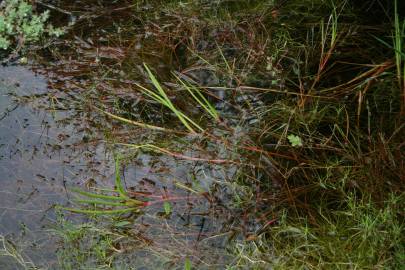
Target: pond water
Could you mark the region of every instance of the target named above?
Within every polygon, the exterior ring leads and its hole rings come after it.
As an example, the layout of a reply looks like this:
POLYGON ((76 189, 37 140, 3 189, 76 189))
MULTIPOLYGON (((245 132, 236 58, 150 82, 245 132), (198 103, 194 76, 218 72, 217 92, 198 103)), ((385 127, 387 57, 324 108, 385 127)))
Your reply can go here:
MULTIPOLYGON (((75 109, 66 93, 54 91, 50 88, 48 79, 24 66, 9 66, 0 68, 0 194, 0 235, 6 239, 8 245, 15 247, 28 266, 32 264, 43 269, 58 269, 57 250, 62 247, 53 232, 56 226, 55 205, 68 205, 72 195, 67 187, 76 186, 83 188, 93 185, 112 187, 114 180, 114 147, 103 141, 103 133, 92 125, 94 119, 79 109, 75 109)), ((142 153, 123 167, 123 178, 126 188, 132 191, 146 193, 159 198, 171 198, 172 212, 170 216, 164 215, 163 202, 154 203, 140 215, 131 220, 130 228, 140 238, 145 239, 141 247, 132 247, 125 257, 132 263, 136 263, 138 269, 165 269, 167 262, 186 255, 197 258, 202 268, 215 265, 221 265, 230 259, 225 254, 225 245, 233 226, 239 226, 240 221, 233 219, 232 212, 221 200, 225 199, 224 190, 218 190, 222 198, 213 196, 212 186, 231 176, 236 171, 230 167, 225 171, 224 166, 216 166, 198 162, 180 161, 171 156, 142 153), (186 186, 194 188, 198 186, 199 194, 195 194, 187 190, 186 186), (210 194, 209 201, 203 194, 210 194)), ((15 259, 9 256, 0 256, 0 269, 25 269, 15 259)), ((65 218, 77 223, 86 221, 87 217, 77 214, 65 213, 65 218)))
MULTIPOLYGON (((53 207, 56 203, 61 204, 66 203, 68 196, 65 183, 81 183, 91 178, 103 179, 109 177, 112 172, 110 159, 106 156, 103 144, 82 144, 83 135, 80 131, 86 123, 79 121, 70 121, 72 112, 54 110, 50 109, 47 81, 43 76, 37 75, 25 67, 11 66, 0 68, 0 111, 0 183, 1 187, 0 206, 0 235, 4 236, 21 250, 35 265, 46 262, 46 266, 50 267, 54 265, 56 247, 50 234, 48 225, 54 222, 55 218, 53 207)), ((0 257, 0 269, 15 269, 15 265, 10 266, 11 260, 0 257)))
MULTIPOLYGON (((53 45, 30 55, 30 65, 11 65, 0 67, 0 234, 0 269, 23 269, 33 266, 43 269, 61 269, 58 255, 66 248, 58 232, 61 228, 60 220, 70 221, 74 224, 85 224, 92 221, 87 215, 55 211, 55 204, 73 208, 71 186, 86 190, 93 187, 114 189, 115 157, 118 152, 125 156, 120 169, 125 188, 135 194, 145 195, 154 202, 139 214, 126 217, 125 231, 112 229, 117 219, 111 217, 100 220, 100 227, 107 228, 118 235, 112 253, 117 253, 111 264, 124 269, 130 264, 133 269, 183 269, 185 257, 200 269, 220 269, 235 258, 227 254, 226 248, 229 240, 257 231, 260 226, 253 214, 241 213, 232 208, 231 182, 238 170, 238 164, 219 164, 182 158, 175 155, 138 151, 118 144, 123 143, 134 144, 161 143, 181 155, 205 159, 229 158, 226 146, 190 136, 173 136, 144 129, 117 121, 94 109, 95 105, 126 117, 157 125, 167 125, 172 129, 185 130, 175 117, 152 102, 145 101, 145 97, 135 89, 136 83, 149 83, 142 64, 146 62, 163 81, 170 77, 172 71, 184 69, 178 75, 208 86, 219 84, 219 80, 208 66, 186 68, 186 58, 197 57, 179 49, 171 50, 159 39, 171 39, 165 33, 153 28, 155 24, 143 25, 139 20, 152 7, 135 5, 129 2, 125 5, 109 1, 59 1, 61 9, 50 6, 55 25, 71 24, 68 33, 53 45), (22 256, 1 256, 5 248, 14 249, 22 256), (165 209, 164 201, 169 202, 170 214, 165 209)), ((237 109, 221 100, 226 96, 224 90, 213 87, 216 105, 220 109, 227 108, 230 115, 237 109)), ((225 136, 232 143, 238 144, 244 135, 239 127, 225 136)), ((196 118, 202 118, 196 107, 180 101, 178 105, 196 118)), ((93 257, 83 259, 83 268, 94 269, 97 263, 93 257)), ((254 124, 248 112, 246 118, 228 118, 237 124, 241 121, 254 124)), ((175 27, 174 17, 161 14, 169 27, 175 27)), ((240 103, 255 107, 244 99, 240 103)), ((216 132, 227 132, 220 129, 212 129, 216 132)))

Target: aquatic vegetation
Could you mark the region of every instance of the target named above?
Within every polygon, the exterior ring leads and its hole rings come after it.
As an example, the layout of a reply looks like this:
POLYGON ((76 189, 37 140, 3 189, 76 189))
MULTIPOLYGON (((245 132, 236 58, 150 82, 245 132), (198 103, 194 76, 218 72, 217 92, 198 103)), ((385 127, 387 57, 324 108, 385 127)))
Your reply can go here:
POLYGON ((22 49, 21 48, 26 44, 38 41, 42 38, 45 33, 51 36, 59 36, 63 34, 63 30, 59 28, 55 28, 50 24, 46 23, 49 18, 49 11, 46 11, 40 14, 35 13, 31 4, 24 0, 3 0, 0 5, 0 49, 7 50, 11 48, 17 51, 22 49))
POLYGON ((176 78, 188 92, 194 99, 204 110, 207 113, 216 121, 220 120, 219 114, 215 108, 204 96, 201 92, 199 88, 191 84, 185 82, 178 77, 176 75, 176 78))
POLYGON ((405 221, 403 216, 404 126, 401 111, 403 107, 403 33, 405 28, 399 14, 400 9, 390 4, 385 9, 393 17, 394 27, 382 10, 367 7, 382 18, 378 25, 371 24, 363 4, 347 1, 296 0, 288 1, 161 1, 118 7, 112 3, 96 4, 100 10, 91 21, 102 29, 95 37, 86 33, 86 25, 76 25, 75 33, 83 33, 68 40, 61 51, 57 46, 46 51, 57 59, 48 72, 69 78, 54 88, 65 91, 69 86, 78 98, 81 111, 94 117, 104 138, 114 150, 125 153, 125 164, 147 165, 149 170, 125 189, 121 182, 120 162, 116 160, 114 188, 73 189, 75 207, 61 208, 72 212, 86 214, 90 219, 86 223, 61 227, 62 245, 70 248, 60 253, 73 270, 77 266, 69 256, 85 259, 90 252, 96 260, 87 263, 109 268, 116 263, 127 266, 140 258, 126 257, 135 254, 137 243, 156 256, 158 268, 241 269, 396 269, 402 265, 405 221), (199 253, 198 245, 226 235, 226 246, 199 253), (117 21, 113 26, 101 21, 115 12, 132 20, 117 21), (206 220, 219 220, 222 228, 210 231, 205 226, 206 220), (150 192, 137 191, 138 183, 159 187, 150 192), (211 259, 219 250, 228 252, 226 261, 211 259), (197 220, 198 228, 185 235, 181 232, 192 225, 197 220), (170 196, 171 188, 186 192, 181 196, 170 196), (193 201, 201 198, 205 201, 192 212, 193 201), (153 174, 161 183, 148 179, 154 170, 160 173, 153 174), (181 182, 172 173, 177 169, 181 171, 181 182), (170 160, 171 169, 163 166, 161 160, 170 160), (61 62, 69 64, 69 72, 59 66, 61 62), (86 234, 91 236, 90 246, 86 246, 86 234), (154 232, 144 237, 145 227, 154 232), (183 203, 181 213, 178 208, 179 202, 183 203), (150 244, 160 237, 157 245, 150 244), (151 224, 142 222, 152 218, 151 224))
POLYGON ((203 131, 202 127, 201 127, 186 115, 175 107, 165 92, 162 87, 148 67, 145 64, 145 68, 154 86, 158 91, 158 93, 156 93, 142 86, 138 85, 146 95, 150 97, 161 104, 169 108, 177 117, 188 130, 192 133, 196 133, 194 129, 196 128, 200 131, 203 131))
POLYGON ((12 242, 4 237, 3 235, 0 235, 0 257, 6 257, 10 258, 16 262, 18 266, 15 267, 22 267, 22 269, 36 269, 36 267, 34 263, 24 254, 14 246, 12 242))
MULTIPOLYGON (((215 164, 239 164, 235 179, 223 184, 233 191, 231 204, 242 213, 239 219, 257 220, 260 225, 254 229, 243 227, 244 240, 230 238, 228 251, 236 257, 226 266, 230 269, 268 269, 319 269, 330 267, 340 269, 394 268, 401 259, 401 235, 404 225, 399 208, 404 199, 398 190, 401 166, 394 157, 401 157, 399 136, 403 128, 393 116, 399 112, 398 89, 393 90, 392 96, 386 98, 379 92, 387 86, 383 80, 393 66, 387 62, 388 54, 372 59, 360 58, 359 68, 349 63, 377 48, 378 44, 359 46, 359 51, 345 52, 359 36, 345 36, 344 32, 353 32, 347 21, 353 20, 347 0, 323 5, 322 9, 308 10, 308 1, 285 4, 279 12, 279 21, 269 23, 274 29, 275 43, 269 43, 261 56, 252 57, 256 49, 240 47, 238 34, 223 29, 220 22, 211 22, 210 27, 219 27, 222 35, 214 36, 209 42, 216 45, 197 51, 192 41, 185 41, 191 65, 208 65, 213 68, 232 94, 228 96, 232 114, 221 110, 221 115, 230 126, 214 127, 211 133, 219 136, 206 135, 202 126, 191 118, 193 114, 190 101, 182 109, 176 101, 186 99, 197 103, 206 117, 219 121, 219 114, 212 104, 199 92, 200 88, 176 77, 170 84, 178 83, 188 94, 177 90, 169 93, 163 89, 162 79, 153 74, 148 66, 144 66, 148 78, 156 92, 137 82, 141 93, 170 111, 188 132, 202 134, 207 145, 223 144, 226 152, 239 154, 247 164, 240 164, 230 158, 215 164), (286 78, 285 89, 275 89, 247 84, 245 65, 255 66, 248 70, 254 73, 264 67, 267 77, 274 73, 267 60, 260 61, 265 54, 273 58, 272 63, 286 78), (237 96, 243 96, 249 89, 261 98, 262 103, 255 105, 248 97, 239 103, 237 96), (297 16, 308 22, 292 24, 287 10, 295 10, 291 17, 297 16), (245 132, 240 132, 242 139, 236 143, 231 143, 238 128, 239 123, 245 132), (393 120, 384 127, 384 132, 375 126, 386 117, 393 120), (389 113, 379 105, 392 98, 389 113), (254 116, 254 121, 240 121, 243 113, 254 116), (384 149, 384 156, 378 156, 378 149, 384 149), (277 48, 277 54, 273 55, 273 48, 277 48), (290 26, 287 31, 282 24, 290 26), (386 192, 375 192, 383 188, 386 192)), ((197 158, 167 149, 165 141, 130 143, 123 139, 118 144, 134 151, 143 150, 196 162, 211 162, 214 160, 197 158)), ((239 16, 244 19, 243 12, 234 7, 233 11, 222 10, 230 25, 239 16)), ((166 216, 175 210, 168 204, 163 204, 166 216)), ((114 118, 130 124, 131 120, 114 114, 114 118)), ((253 30, 257 36, 265 35, 259 27, 253 30)), ((168 130, 175 125, 171 122, 167 122, 168 130)), ((164 37, 164 33, 156 32, 157 37, 164 37)), ((195 149, 191 143, 186 149, 195 149)))
POLYGON ((295 135, 292 134, 287 137, 289 141, 293 147, 298 147, 303 146, 303 144, 301 138, 295 135))
POLYGON ((98 215, 113 214, 119 214, 131 212, 137 212, 142 207, 146 205, 146 203, 142 201, 131 198, 125 190, 122 184, 120 172, 120 168, 119 157, 116 157, 116 164, 115 182, 116 190, 107 190, 103 189, 102 192, 107 192, 112 194, 101 194, 97 193, 87 192, 78 188, 72 188, 71 190, 75 193, 85 198, 86 199, 78 198, 73 200, 73 202, 78 204, 90 206, 90 208, 83 209, 81 208, 73 208, 61 207, 61 209, 73 212, 85 214, 94 214, 98 215), (110 207, 107 209, 104 207, 110 207), (109 208, 113 207, 113 209, 109 208))

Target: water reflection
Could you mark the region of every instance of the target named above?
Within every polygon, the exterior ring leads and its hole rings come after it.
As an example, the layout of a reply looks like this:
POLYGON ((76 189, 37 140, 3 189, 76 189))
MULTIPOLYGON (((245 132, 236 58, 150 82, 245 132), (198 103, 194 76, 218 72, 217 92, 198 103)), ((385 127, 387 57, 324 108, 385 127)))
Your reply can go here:
MULTIPOLYGON (((44 226, 51 224, 54 220, 54 212, 52 208, 55 203, 63 203, 67 202, 66 182, 80 183, 90 178, 96 178, 102 180, 108 178, 112 173, 110 158, 104 154, 104 146, 100 144, 96 145, 80 143, 84 132, 78 132, 82 123, 70 121, 67 125, 63 120, 70 117, 71 111, 50 111, 38 109, 49 105, 47 82, 45 78, 35 74, 27 68, 18 66, 0 67, 0 194, 0 234, 14 243, 17 247, 22 248, 22 252, 36 264, 43 265, 50 267, 54 264, 56 246, 44 226)), ((0 269, 17 269, 15 265, 4 257, 0 257, 0 269)))
MULTIPOLYGON (((58 243, 49 230, 55 223, 55 212, 53 206, 57 204, 68 205, 71 195, 66 187, 75 185, 84 188, 89 185, 106 186, 112 187, 114 180, 113 148, 102 141, 104 131, 96 126, 95 122, 106 121, 90 113, 74 108, 67 93, 49 88, 47 79, 22 66, 9 66, 0 69, 0 235, 5 236, 23 255, 26 260, 31 260, 37 266, 47 269, 58 269, 56 254, 58 243)), ((167 269, 167 262, 188 255, 200 264, 202 268, 226 262, 229 258, 224 256, 226 240, 232 224, 226 223, 233 218, 231 212, 223 203, 224 191, 212 189, 213 184, 229 177, 236 170, 218 166, 186 161, 180 161, 173 157, 140 152, 136 154, 129 150, 119 149, 133 156, 123 169, 123 180, 128 191, 139 197, 140 194, 153 202, 141 215, 133 217, 126 233, 129 237, 117 244, 125 253, 124 259, 118 259, 117 265, 126 261, 139 265, 140 269, 167 269), (164 214, 163 203, 168 199, 173 210, 169 216, 164 214), (190 189, 198 191, 190 193, 190 189)), ((15 260, 2 256, 0 260, 0 269, 20 269, 15 260)), ((67 213, 67 218, 77 222, 83 221, 83 216, 67 213)), ((126 134, 135 134, 140 131, 128 129, 126 134)))

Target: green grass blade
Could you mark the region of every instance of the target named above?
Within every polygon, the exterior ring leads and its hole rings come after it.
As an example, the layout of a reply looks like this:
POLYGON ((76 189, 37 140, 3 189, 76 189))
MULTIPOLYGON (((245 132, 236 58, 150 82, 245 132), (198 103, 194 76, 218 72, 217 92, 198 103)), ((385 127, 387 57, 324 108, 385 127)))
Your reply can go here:
POLYGON ((191 132, 196 133, 190 125, 191 124, 192 125, 201 131, 205 131, 202 128, 187 116, 183 113, 175 108, 173 104, 165 100, 152 91, 141 86, 139 86, 139 87, 146 92, 143 93, 150 97, 156 101, 169 108, 179 119, 186 127, 191 132))
POLYGON ((70 188, 71 191, 79 194, 86 197, 102 199, 111 200, 121 201, 126 199, 126 197, 124 197, 118 196, 120 197, 115 196, 99 194, 87 192, 77 188, 70 188))
POLYGON ((145 94, 157 101, 163 105, 169 108, 176 116, 189 131, 193 133, 196 133, 194 129, 193 129, 191 125, 193 125, 202 131, 204 130, 200 127, 193 121, 188 117, 186 116, 175 107, 165 92, 156 78, 146 64, 144 64, 144 66, 152 83, 157 90, 158 90, 158 94, 150 90, 143 87, 141 87, 145 94))
POLYGON ((158 91, 161 96, 171 104, 172 104, 170 100, 163 89, 158 81, 149 68, 145 63, 144 66, 147 72, 150 79, 151 79, 152 83, 158 91))
POLYGON ((383 40, 373 35, 372 35, 373 37, 384 45, 391 49, 392 49, 396 52, 394 53, 397 53, 403 57, 401 58, 405 58, 405 53, 400 50, 399 50, 395 47, 389 44, 383 40))
POLYGON ((140 210, 137 208, 127 208, 123 209, 105 210, 96 210, 82 209, 70 208, 64 207, 60 207, 60 209, 76 213, 89 214, 103 215, 114 214, 120 214, 135 211, 135 212, 140 210))
MULTIPOLYGON (((180 115, 192 125, 199 130, 199 131, 204 132, 204 129, 190 118, 188 116, 181 112, 179 112, 180 115)), ((194 133, 196 132, 194 131, 193 131, 194 133)))
POLYGON ((95 200, 79 199, 75 199, 73 200, 75 203, 86 204, 93 204, 104 205, 115 206, 119 206, 123 207, 128 206, 123 202, 124 203, 108 201, 100 200, 95 200))
POLYGON ((192 268, 192 264, 189 258, 186 258, 184 268, 184 270, 191 270, 192 268))
POLYGON ((138 200, 129 198, 130 199, 127 199, 125 203, 127 207, 128 206, 130 207, 137 206, 144 206, 145 204, 145 202, 143 201, 138 200))
POLYGON ((144 94, 148 96, 154 100, 164 105, 165 106, 170 108, 170 106, 164 98, 152 91, 140 85, 136 85, 139 87, 144 91, 144 94))
POLYGON ((108 201, 102 200, 98 200, 78 199, 74 199, 73 201, 77 203, 84 204, 96 204, 113 206, 126 207, 130 206, 128 207, 140 206, 145 204, 145 202, 133 199, 127 199, 126 201, 118 202, 108 201))
POLYGON ((197 87, 193 87, 194 90, 195 88, 195 91, 207 106, 208 107, 207 112, 209 112, 215 120, 219 120, 219 115, 215 108, 205 97, 197 87))
POLYGON ((126 193, 121 180, 120 171, 120 157, 118 154, 115 160, 115 183, 117 190, 121 197, 128 198, 127 194, 126 193))
POLYGON ((217 42, 216 45, 219 51, 220 55, 224 62, 229 73, 229 75, 233 76, 233 72, 225 56, 222 51, 222 50, 219 46, 217 42))
POLYGON ((208 113, 216 120, 220 119, 219 118, 217 111, 215 109, 205 97, 197 87, 190 85, 187 84, 177 76, 175 76, 176 78, 191 95, 200 105, 204 110, 208 113))
MULTIPOLYGON (((167 129, 162 127, 151 125, 145 123, 139 122, 132 120, 127 119, 100 109, 96 107, 94 107, 94 108, 102 113, 103 113, 112 118, 123 122, 126 123, 148 129, 166 132, 174 132, 173 130, 167 129)), ((139 84, 138 86, 140 87, 139 84)))

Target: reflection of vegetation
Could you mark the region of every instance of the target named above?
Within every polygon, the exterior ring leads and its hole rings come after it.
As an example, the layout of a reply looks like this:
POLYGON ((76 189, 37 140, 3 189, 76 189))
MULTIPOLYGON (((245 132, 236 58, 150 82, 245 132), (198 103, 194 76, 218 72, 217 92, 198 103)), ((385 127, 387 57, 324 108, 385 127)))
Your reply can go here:
MULTIPOLYGON (((229 211, 233 210, 239 223, 231 225, 236 232, 243 232, 244 238, 231 237, 227 251, 235 256, 228 263, 228 269, 399 269, 404 259, 404 195, 403 183, 404 167, 403 80, 403 25, 398 14, 394 15, 394 36, 389 28, 391 21, 385 19, 377 25, 364 26, 369 22, 363 6, 347 1, 293 0, 270 4, 271 1, 245 1, 239 6, 237 1, 175 1, 162 5, 162 1, 151 1, 148 14, 140 7, 133 7, 137 24, 122 26, 118 33, 110 33, 105 44, 122 44, 121 51, 133 51, 133 33, 142 29, 147 31, 139 46, 141 52, 116 61, 113 57, 97 60, 100 76, 82 85, 83 92, 90 85, 103 85, 109 92, 93 87, 85 100, 114 121, 114 128, 132 125, 136 127, 135 135, 110 135, 112 142, 133 151, 152 152, 197 163, 232 164, 237 172, 235 178, 217 181, 232 193, 229 211), (128 103, 138 101, 133 111, 125 113, 125 107, 119 107, 109 100, 124 96, 112 81, 124 82, 121 77, 104 79, 105 71, 118 68, 105 77, 120 73, 121 69, 137 80, 127 84, 128 103), (168 70, 177 69, 175 78, 159 71, 166 56, 161 57, 158 64, 151 59, 157 51, 169 52, 168 70), (151 124, 139 113, 143 108, 162 109, 160 125, 151 124), (146 71, 137 62, 144 55, 148 55, 142 61, 147 62, 146 71), (211 157, 190 156, 200 152, 211 157), (213 72, 218 80, 208 80, 213 72), (391 47, 391 35, 396 39, 391 47), (199 136, 186 136, 196 132, 199 136), (220 85, 210 86, 213 81, 220 85), (213 107, 216 102, 220 109, 213 107)), ((130 201, 118 178, 115 190, 100 193, 76 192, 84 198, 76 201, 87 208, 70 209, 78 213, 105 214, 115 210, 131 212, 130 201)), ((96 254, 109 265, 122 254, 107 237, 98 235, 103 242, 98 252, 80 246, 84 238, 63 238, 65 245, 77 244, 75 256, 84 257, 85 251, 96 254)), ((82 235, 98 226, 103 235, 114 235, 117 225, 130 226, 137 222, 111 216, 99 223, 78 227, 82 235)), ((77 55, 79 65, 95 63, 89 43, 84 46, 88 53, 81 53, 71 44, 73 53, 57 51, 58 58, 70 62, 77 55)), ((162 199, 165 216, 175 216, 176 209, 162 199)), ((188 265, 180 251, 172 255, 181 267, 188 265)), ((123 233, 118 237, 131 241, 137 237, 123 233)), ((191 257, 190 265, 200 267, 198 258, 191 257)), ((76 85, 86 80, 80 77, 76 85)), ((62 254, 67 259, 70 250, 62 254)), ((169 236, 175 238, 175 233, 168 232, 169 236)))

